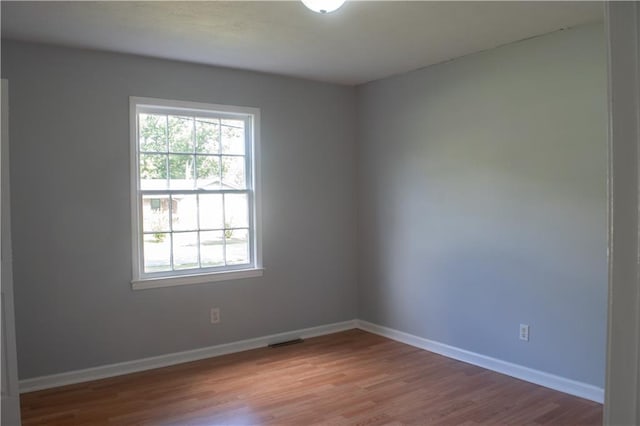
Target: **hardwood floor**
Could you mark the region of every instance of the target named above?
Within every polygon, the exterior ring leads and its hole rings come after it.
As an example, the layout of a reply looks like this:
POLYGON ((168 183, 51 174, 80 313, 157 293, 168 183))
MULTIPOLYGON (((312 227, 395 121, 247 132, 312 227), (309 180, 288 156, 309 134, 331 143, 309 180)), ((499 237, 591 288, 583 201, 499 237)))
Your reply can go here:
POLYGON ((349 425, 408 424, 431 425, 525 424, 602 425, 602 405, 453 360, 359 330, 350 331, 309 339, 301 344, 276 348, 265 348, 118 377, 24 394, 21 398, 23 425, 138 425, 229 425, 250 424, 305 425, 316 424, 349 425))

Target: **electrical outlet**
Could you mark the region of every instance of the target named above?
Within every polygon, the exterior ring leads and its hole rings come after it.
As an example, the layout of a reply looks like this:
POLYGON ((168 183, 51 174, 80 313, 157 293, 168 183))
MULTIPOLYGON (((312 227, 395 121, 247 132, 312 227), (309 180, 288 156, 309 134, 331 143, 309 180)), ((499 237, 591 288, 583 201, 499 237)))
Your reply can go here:
POLYGON ((210 320, 211 324, 216 324, 221 322, 220 309, 218 308, 211 308, 210 313, 210 320))
POLYGON ((520 324, 520 330, 519 334, 520 340, 527 341, 529 341, 529 325, 524 324, 520 324))

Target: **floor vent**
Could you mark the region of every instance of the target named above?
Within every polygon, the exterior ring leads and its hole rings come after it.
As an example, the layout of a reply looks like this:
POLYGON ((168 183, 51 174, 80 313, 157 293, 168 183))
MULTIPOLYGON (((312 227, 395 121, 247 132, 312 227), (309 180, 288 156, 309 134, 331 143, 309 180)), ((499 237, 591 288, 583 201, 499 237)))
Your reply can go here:
POLYGON ((271 348, 276 348, 280 347, 287 346, 304 342, 304 340, 300 338, 295 339, 271 344, 267 345, 271 348))

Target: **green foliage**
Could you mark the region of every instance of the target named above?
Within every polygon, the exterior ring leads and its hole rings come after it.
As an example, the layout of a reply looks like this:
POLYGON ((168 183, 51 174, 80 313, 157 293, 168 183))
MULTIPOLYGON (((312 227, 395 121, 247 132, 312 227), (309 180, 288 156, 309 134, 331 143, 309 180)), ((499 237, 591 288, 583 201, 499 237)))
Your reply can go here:
MULTIPOLYGON (((220 176, 221 168, 224 175, 229 169, 229 158, 221 157, 221 137, 226 141, 241 141, 243 137, 243 128, 226 124, 224 119, 222 123, 217 119, 182 116, 147 114, 139 114, 140 164, 140 175, 142 179, 192 179, 196 176, 200 179, 208 179, 220 176), (213 154, 213 156, 198 154, 213 154)), ((237 145, 241 145, 243 154, 243 144, 234 143, 230 144, 224 143, 232 148, 225 147, 225 151, 232 149, 238 150, 237 145)))
POLYGON ((227 240, 231 239, 233 235, 233 229, 227 229, 231 226, 230 223, 226 222, 225 221, 225 226, 224 235, 227 240))

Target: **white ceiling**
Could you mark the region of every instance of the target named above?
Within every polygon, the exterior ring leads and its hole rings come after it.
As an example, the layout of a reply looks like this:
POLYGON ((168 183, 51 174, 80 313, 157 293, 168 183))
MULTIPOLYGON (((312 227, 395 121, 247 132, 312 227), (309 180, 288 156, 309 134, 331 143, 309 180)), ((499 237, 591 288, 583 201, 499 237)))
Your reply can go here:
POLYGON ((322 15, 308 11, 299 1, 275 1, 121 2, 2 2, 2 37, 6 38, 136 54, 274 73, 336 83, 357 84, 409 71, 518 40, 602 19, 602 4, 598 2, 505 2, 349 1, 335 13, 322 15))

